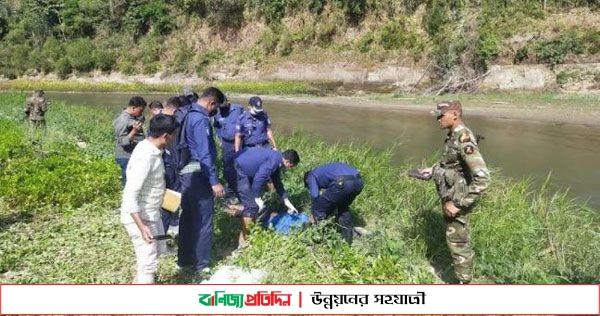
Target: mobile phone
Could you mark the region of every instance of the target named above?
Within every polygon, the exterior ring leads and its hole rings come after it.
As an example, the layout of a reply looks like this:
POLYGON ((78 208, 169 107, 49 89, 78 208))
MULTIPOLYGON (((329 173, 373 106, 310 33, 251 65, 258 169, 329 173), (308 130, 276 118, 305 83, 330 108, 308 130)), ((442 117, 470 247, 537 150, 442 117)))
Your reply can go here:
POLYGON ((164 234, 165 235, 157 235, 153 236, 153 240, 164 240, 172 238, 168 235, 164 234))

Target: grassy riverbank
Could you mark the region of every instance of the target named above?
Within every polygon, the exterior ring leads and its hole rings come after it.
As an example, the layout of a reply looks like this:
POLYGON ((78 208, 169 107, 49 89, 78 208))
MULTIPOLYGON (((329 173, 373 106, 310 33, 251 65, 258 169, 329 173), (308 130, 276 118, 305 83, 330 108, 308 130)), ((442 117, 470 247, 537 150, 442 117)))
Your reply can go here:
MULTIPOLYGON (((47 117, 48 133, 44 143, 36 145, 28 144, 25 124, 20 121, 24 95, 16 93, 0 94, 0 121, 6 134, 0 141, 0 283, 127 283, 132 279, 134 258, 132 248, 115 212, 120 201, 119 170, 113 159, 113 142, 110 124, 116 113, 54 102, 47 117), (78 141, 86 141, 85 150, 74 145, 78 141)), ((332 160, 346 161, 358 166, 364 177, 367 187, 352 206, 356 222, 374 233, 358 240, 349 248, 337 234, 312 228, 290 237, 279 236, 270 231, 255 229, 250 237, 250 246, 234 258, 227 257, 236 246, 239 220, 225 215, 217 203, 213 252, 215 265, 230 263, 269 270, 268 282, 279 283, 427 283, 452 282, 442 220, 433 184, 409 179, 403 173, 410 166, 392 167, 389 152, 375 152, 360 144, 341 144, 330 146, 302 132, 297 132, 279 139, 280 148, 295 148, 300 152, 302 161, 299 167, 286 173, 283 179, 293 202, 305 211, 309 211, 309 200, 301 180, 303 172, 319 163, 332 160), (439 277, 430 272, 435 267, 439 277)), ((598 232, 600 216, 588 208, 571 202, 562 194, 549 195, 545 190, 531 191, 526 182, 512 183, 493 172, 493 184, 472 217, 473 241, 477 252, 475 281, 490 283, 600 283, 600 236, 598 232)), ((175 268, 175 255, 167 255, 161 259, 158 281, 164 283, 183 283, 192 281, 187 275, 180 275, 175 268)), ((265 197, 276 210, 282 207, 270 192, 265 197)))
MULTIPOLYGON (((149 84, 151 83, 133 82, 124 83, 112 82, 71 81, 49 80, 33 80, 18 79, 14 80, 0 81, 0 90, 19 91, 31 91, 37 89, 42 89, 48 91, 64 91, 68 92, 72 91, 85 92, 152 92, 171 93, 176 94, 180 93, 184 84, 171 83, 149 84)), ((315 94, 322 93, 318 85, 300 81, 223 81, 216 84, 221 90, 236 93, 273 94, 282 94, 286 95, 295 94, 315 94)), ((202 91, 207 85, 189 85, 196 91, 202 91)))
MULTIPOLYGON (((488 92, 473 94, 448 94, 441 96, 415 95, 384 93, 374 86, 350 87, 341 90, 339 85, 329 82, 287 81, 218 81, 213 83, 234 98, 248 98, 253 95, 260 95, 265 101, 288 102, 307 104, 332 105, 349 107, 372 108, 390 110, 430 111, 432 105, 442 100, 460 100, 465 107, 465 112, 470 116, 484 116, 488 118, 500 118, 557 123, 582 124, 592 126, 600 126, 600 121, 597 98, 594 94, 579 94, 542 91, 488 92)), ((82 81, 70 80, 26 80, 22 79, 0 81, 0 91, 26 92, 38 89, 49 91, 84 93, 156 93, 179 94, 184 84, 168 80, 161 84, 145 83, 128 78, 128 83, 114 82, 106 78, 98 82, 83 77, 82 81)), ((196 84, 191 86, 197 91, 201 91, 208 85, 196 84)))

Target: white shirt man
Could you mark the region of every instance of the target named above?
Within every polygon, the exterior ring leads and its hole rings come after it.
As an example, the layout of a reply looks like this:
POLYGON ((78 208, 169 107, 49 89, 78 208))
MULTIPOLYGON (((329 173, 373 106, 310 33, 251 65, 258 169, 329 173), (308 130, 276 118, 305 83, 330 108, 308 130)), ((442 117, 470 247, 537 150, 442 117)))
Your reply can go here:
POLYGON ((145 284, 150 284, 154 282, 158 264, 158 256, 166 251, 166 241, 155 240, 154 236, 164 235, 164 231, 160 217, 160 208, 165 191, 165 182, 164 177, 165 171, 162 156, 163 149, 173 140, 173 134, 179 125, 173 116, 159 114, 151 119, 148 133, 149 137, 138 144, 133 151, 126 171, 128 180, 123 191, 123 198, 121 208, 121 220, 131 238, 136 255, 137 265, 137 271, 134 283, 145 284))

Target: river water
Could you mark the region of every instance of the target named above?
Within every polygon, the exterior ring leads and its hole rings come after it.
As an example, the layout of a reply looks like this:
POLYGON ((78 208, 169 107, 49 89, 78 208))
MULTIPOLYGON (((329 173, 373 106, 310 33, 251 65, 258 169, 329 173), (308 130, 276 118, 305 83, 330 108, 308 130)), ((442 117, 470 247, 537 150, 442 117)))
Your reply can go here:
MULTIPOLYGON (((477 134, 482 134, 486 138, 480 142, 480 149, 488 165, 500 171, 503 175, 516 179, 528 178, 532 180, 535 186, 540 186, 550 174, 551 189, 569 189, 570 196, 580 202, 584 202, 600 211, 600 169, 597 162, 600 157, 600 128, 577 125, 544 123, 475 117, 469 118, 467 109, 466 124, 477 134)), ((365 142, 377 149, 384 149, 393 146, 393 162, 398 164, 408 162, 415 166, 420 166, 422 160, 440 152, 446 132, 440 130, 436 121, 425 111, 398 111, 352 108, 339 106, 274 102, 266 102, 265 107, 273 122, 273 126, 278 133, 275 138, 282 137, 282 133, 298 130, 306 131, 329 142, 365 142)), ((50 98, 72 104, 100 105, 114 108, 115 116, 127 103, 132 94, 77 93, 64 93, 48 92, 50 98)), ((142 95, 149 102, 156 99, 163 101, 169 96, 158 94, 142 95)), ((246 100, 232 100, 245 104, 246 100)))

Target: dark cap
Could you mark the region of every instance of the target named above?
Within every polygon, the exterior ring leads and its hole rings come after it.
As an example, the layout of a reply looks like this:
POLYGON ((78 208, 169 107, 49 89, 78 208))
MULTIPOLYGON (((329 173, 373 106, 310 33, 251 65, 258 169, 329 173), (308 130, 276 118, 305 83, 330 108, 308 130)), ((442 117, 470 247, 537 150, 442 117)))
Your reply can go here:
POLYGON ((220 104, 220 107, 225 107, 230 105, 230 101, 229 101, 227 96, 224 96, 223 103, 220 104))
POLYGON ((254 96, 249 99, 249 104, 255 112, 262 112, 263 110, 263 103, 260 97, 256 96, 254 96))
POLYGON ((437 117, 443 115, 447 112, 453 110, 457 111, 461 116, 462 114, 462 106, 460 102, 458 101, 444 101, 439 103, 438 103, 435 110, 431 111, 431 114, 437 117))

